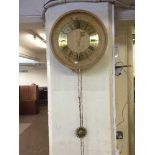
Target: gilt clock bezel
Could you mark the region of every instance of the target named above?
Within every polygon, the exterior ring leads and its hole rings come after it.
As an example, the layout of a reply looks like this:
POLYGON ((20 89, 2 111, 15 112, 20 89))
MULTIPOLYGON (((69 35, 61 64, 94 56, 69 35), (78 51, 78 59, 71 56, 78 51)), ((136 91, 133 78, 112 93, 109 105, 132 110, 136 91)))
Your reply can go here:
MULTIPOLYGON (((91 67, 97 63, 105 53, 107 47, 108 41, 108 37, 106 28, 104 24, 97 16, 92 13, 88 11, 82 10, 74 10, 72 11, 66 12, 66 13, 62 15, 57 19, 53 25, 52 29, 51 29, 49 37, 49 43, 53 54, 60 63, 69 68, 73 70, 81 69, 82 70, 87 69, 91 67), (71 15, 77 13, 82 13, 86 14, 95 20, 95 21, 99 26, 102 30, 102 34, 104 34, 104 46, 102 45, 103 46, 102 49, 98 50, 97 55, 94 59, 95 60, 89 61, 87 59, 83 60, 83 62, 85 61, 88 63, 84 64, 84 62, 81 66, 81 64, 75 64, 68 62, 67 61, 64 57, 63 59, 62 56, 60 56, 59 52, 61 52, 59 47, 59 49, 54 48, 54 46, 53 46, 55 42, 56 41, 52 38, 54 38, 53 36, 55 35, 54 31, 56 26, 66 17, 66 16, 71 15)), ((99 43, 102 44, 102 43, 103 42, 99 43)))

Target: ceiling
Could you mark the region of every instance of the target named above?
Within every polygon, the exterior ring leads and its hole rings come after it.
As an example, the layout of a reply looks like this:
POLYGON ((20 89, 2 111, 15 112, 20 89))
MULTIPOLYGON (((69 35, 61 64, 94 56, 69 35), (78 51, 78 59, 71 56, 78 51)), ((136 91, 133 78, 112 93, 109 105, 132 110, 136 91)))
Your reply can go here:
MULTIPOLYGON (((45 39, 45 33, 43 24, 41 19, 41 15, 43 10, 43 5, 49 0, 19 0, 19 46, 23 48, 19 48, 21 49, 25 49, 31 53, 35 53, 36 55, 41 54, 41 53, 45 55, 46 53, 46 48, 44 48, 37 46, 31 42, 31 41, 27 36, 27 34, 31 31, 32 31, 40 36, 45 39)), ((134 5, 134 0, 122 0, 120 1, 130 5, 134 5)), ((128 17, 129 12, 124 12, 123 16, 124 18, 124 14, 128 17)), ((117 2, 117 8, 121 7, 120 6, 117 2)), ((23 51, 21 50, 18 52, 22 53, 23 51)), ((127 9, 125 10, 129 11, 131 10, 127 9)))
POLYGON ((29 37, 28 34, 30 33, 31 35, 31 32, 34 32, 39 35, 43 38, 46 39, 45 37, 45 33, 44 28, 42 24, 43 23, 20 23, 19 32, 19 45, 23 47, 28 50, 39 53, 39 54, 43 52, 45 53, 46 52, 46 48, 44 48, 33 43, 29 37))

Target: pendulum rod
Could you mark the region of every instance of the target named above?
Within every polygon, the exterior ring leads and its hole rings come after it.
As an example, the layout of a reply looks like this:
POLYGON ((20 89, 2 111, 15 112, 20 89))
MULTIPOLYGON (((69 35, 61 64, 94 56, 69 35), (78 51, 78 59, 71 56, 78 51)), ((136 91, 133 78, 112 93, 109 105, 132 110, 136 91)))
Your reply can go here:
MULTIPOLYGON (((83 111, 82 96, 82 73, 80 69, 78 71, 78 95, 79 109, 80 123, 80 127, 83 128, 83 111)), ((84 139, 82 138, 80 138, 80 143, 81 151, 81 155, 84 155, 84 139)))
POLYGON ((80 69, 78 71, 78 96, 79 108, 80 122, 80 127, 83 127, 83 110, 82 97, 82 73, 80 69))
POLYGON ((84 155, 84 139, 82 138, 80 139, 81 145, 81 155, 84 155))

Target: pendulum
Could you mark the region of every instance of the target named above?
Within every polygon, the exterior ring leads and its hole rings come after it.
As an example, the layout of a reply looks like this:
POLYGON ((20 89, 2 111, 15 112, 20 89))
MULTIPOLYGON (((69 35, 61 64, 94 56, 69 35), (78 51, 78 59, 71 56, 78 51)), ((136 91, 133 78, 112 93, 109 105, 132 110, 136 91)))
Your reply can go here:
POLYGON ((78 71, 78 99, 79 109, 80 123, 80 127, 77 128, 75 132, 76 136, 80 139, 81 149, 81 155, 84 155, 84 139, 83 139, 87 134, 87 132, 86 128, 83 127, 83 110, 82 95, 82 73, 80 69, 78 69, 77 73, 78 71))
POLYGON ((77 128, 76 132, 76 136, 79 138, 83 138, 87 135, 87 131, 84 127, 80 127, 78 128, 77 128))

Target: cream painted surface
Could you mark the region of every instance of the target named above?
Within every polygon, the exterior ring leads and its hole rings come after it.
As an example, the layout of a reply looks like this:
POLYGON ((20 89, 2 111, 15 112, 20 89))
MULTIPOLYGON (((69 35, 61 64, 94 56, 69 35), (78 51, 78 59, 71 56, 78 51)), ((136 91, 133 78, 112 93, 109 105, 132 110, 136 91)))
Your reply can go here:
POLYGON ((114 94, 112 94, 113 90, 112 71, 112 51, 113 47, 112 42, 112 21, 111 12, 112 14, 111 6, 106 3, 98 3, 94 4, 86 3, 74 3, 72 4, 67 4, 56 6, 49 8, 46 14, 46 27, 47 43, 48 47, 47 52, 48 85, 49 96, 48 97, 49 141, 50 155, 80 155, 80 141, 75 135, 75 131, 79 126, 79 118, 78 95, 78 83, 77 74, 73 72, 69 69, 65 67, 56 60, 51 51, 49 43, 49 35, 52 27, 57 18, 67 11, 78 9, 86 10, 91 12, 98 16, 102 22, 104 22, 108 32, 108 46, 104 56, 95 66, 88 70, 83 72, 83 93, 84 115, 84 125, 88 131, 88 136, 84 139, 85 147, 85 155, 115 155, 114 125, 114 116, 112 104, 113 99, 112 98, 114 94))
POLYGON ((135 77, 135 44, 133 44, 133 73, 135 77))
MULTIPOLYGON (((123 136, 125 137, 121 140, 117 140, 117 146, 119 150, 121 155, 134 155, 129 150, 129 132, 130 134, 129 125, 129 118, 131 114, 129 112, 129 105, 131 105, 131 101, 133 104, 133 88, 132 83, 133 85, 133 78, 132 80, 133 74, 133 67, 129 67, 131 68, 124 68, 123 74, 115 77, 116 82, 115 80, 116 102, 116 110, 117 118, 116 116, 117 127, 117 131, 123 131, 123 136), (129 74, 130 71, 130 76, 129 74)), ((122 62, 117 65, 123 65, 121 64, 128 65, 133 65, 132 60, 133 62, 133 58, 132 54, 133 50, 132 49, 132 45, 128 43, 131 42, 132 42, 132 31, 130 31, 131 27, 131 25, 127 22, 125 22, 117 21, 116 26, 116 37, 115 39, 116 45, 118 48, 118 57, 116 58, 116 62, 122 62)))
POLYGON ((37 84, 39 86, 47 86, 47 69, 40 69, 36 67, 26 67, 25 69, 25 67, 22 69, 27 70, 29 71, 27 72, 20 72, 19 75, 19 85, 31 85, 33 83, 37 84))
POLYGON ((132 23, 129 22, 128 25, 128 29, 127 29, 128 34, 127 37, 128 35, 127 45, 128 53, 127 57, 128 59, 127 63, 132 65, 132 67, 128 67, 127 69, 128 81, 128 116, 129 124, 128 122, 129 126, 129 154, 131 155, 135 155, 135 115, 134 117, 135 113, 135 109, 134 96, 134 72, 133 57, 134 53, 133 55, 133 49, 132 32, 132 23))
MULTIPOLYGON (((117 140, 117 146, 121 154, 122 155, 128 155, 129 151, 128 134, 128 105, 127 86, 127 74, 124 72, 122 75, 118 76, 116 76, 115 81, 116 79, 115 83, 116 87, 115 86, 116 100, 116 110, 117 118, 116 120, 117 124, 123 121, 123 118, 124 116, 124 122, 117 127, 117 131, 123 131, 124 137, 124 139, 122 140, 117 140), (123 108, 125 108, 124 111, 123 116, 122 118, 122 112, 123 108)), ((115 37, 116 45, 118 48, 119 54, 117 60, 116 58, 116 62, 122 61, 125 66, 127 63, 127 31, 126 24, 122 23, 117 23, 116 28, 116 39, 115 37)), ((121 65, 120 63, 119 65, 121 65)))

